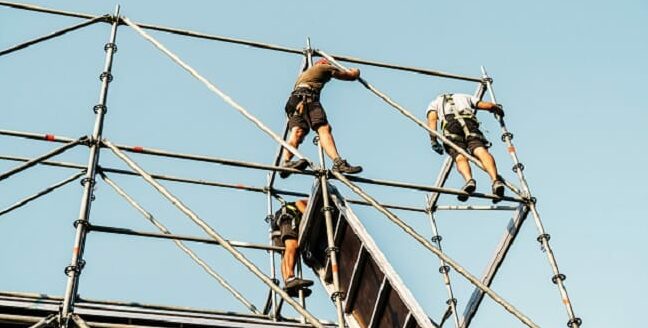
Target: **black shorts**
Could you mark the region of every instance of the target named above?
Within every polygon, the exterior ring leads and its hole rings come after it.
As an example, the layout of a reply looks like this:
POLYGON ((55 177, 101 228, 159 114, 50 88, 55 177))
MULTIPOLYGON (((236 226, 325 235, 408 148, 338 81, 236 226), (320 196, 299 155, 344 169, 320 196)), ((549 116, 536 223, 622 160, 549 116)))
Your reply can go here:
MULTIPOLYGON (((444 134, 447 138, 461 148, 465 150, 472 155, 475 149, 481 147, 488 148, 490 143, 488 142, 479 129, 479 123, 474 119, 468 118, 464 118, 464 121, 468 130, 471 135, 466 136, 460 122, 453 118, 446 121, 445 131, 446 131, 456 136, 452 137, 444 134)), ((453 148, 446 144, 443 145, 447 153, 454 159, 459 153, 453 148)))
POLYGON ((285 240, 290 239, 298 239, 298 226, 293 227, 292 220, 283 220, 279 226, 279 236, 275 236, 279 238, 275 238, 273 234, 273 241, 275 246, 284 247, 285 240))
POLYGON ((328 124, 327 117, 323 107, 319 100, 319 95, 307 92, 305 93, 298 89, 291 94, 285 106, 286 113, 289 118, 288 126, 291 131, 294 127, 298 127, 302 129, 307 133, 312 129, 316 130, 318 128, 323 125, 328 124), (297 107, 302 100, 304 103, 303 109, 301 113, 297 112, 297 107))

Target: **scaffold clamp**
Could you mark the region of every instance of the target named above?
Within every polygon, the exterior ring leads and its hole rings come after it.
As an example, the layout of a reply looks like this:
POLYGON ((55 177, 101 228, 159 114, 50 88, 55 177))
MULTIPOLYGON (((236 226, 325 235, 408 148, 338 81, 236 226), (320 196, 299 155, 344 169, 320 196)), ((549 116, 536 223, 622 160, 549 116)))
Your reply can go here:
POLYGON ((102 104, 98 104, 94 106, 93 105, 93 110, 96 114, 100 112, 104 114, 107 113, 107 106, 102 104))
POLYGON ((344 292, 340 291, 336 291, 331 294, 331 300, 336 303, 337 299, 344 300, 345 300, 346 296, 344 292))
POLYGON ((439 272, 442 274, 446 274, 450 271, 450 267, 446 265, 444 265, 439 267, 439 272))
POLYGON ((501 137, 502 142, 506 142, 512 140, 514 136, 513 134, 509 132, 506 132, 502 134, 501 137))
POLYGON ((558 284, 558 280, 563 281, 566 279, 566 275, 562 274, 563 273, 559 273, 555 275, 551 278, 551 279, 554 284, 558 284))
POLYGON ((523 164, 518 162, 518 163, 513 166, 512 169, 515 173, 517 173, 519 169, 519 171, 524 171, 525 167, 523 164))
POLYGON ((102 72, 99 77, 100 80, 103 81, 104 81, 105 78, 107 82, 112 82, 113 78, 113 75, 109 72, 105 71, 107 72, 102 72))
POLYGON ((432 242, 437 243, 437 242, 441 242, 443 238, 442 237, 441 235, 435 235, 430 238, 432 242))
POLYGON ((104 49, 107 53, 107 51, 111 50, 113 54, 117 52, 118 50, 118 49, 115 43, 106 43, 104 47, 104 49))
POLYGON ((574 318, 569 320, 567 324, 567 326, 571 328, 572 327, 575 325, 579 327, 582 325, 582 319, 577 317, 574 318))

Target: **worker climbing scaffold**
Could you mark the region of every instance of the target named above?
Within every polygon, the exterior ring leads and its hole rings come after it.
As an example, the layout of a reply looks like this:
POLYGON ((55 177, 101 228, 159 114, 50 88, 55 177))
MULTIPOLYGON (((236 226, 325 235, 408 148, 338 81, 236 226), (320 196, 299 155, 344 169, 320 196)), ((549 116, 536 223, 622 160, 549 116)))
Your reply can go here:
MULTIPOLYGON (((357 80, 360 75, 359 69, 341 70, 330 64, 327 59, 323 58, 299 75, 292 92, 285 106, 285 111, 289 119, 288 125, 290 132, 288 144, 296 148, 302 143, 304 138, 312 128, 317 133, 322 146, 327 155, 334 161, 333 170, 348 174, 354 174, 362 172, 362 167, 349 165, 347 161, 341 158, 338 152, 325 111, 320 101, 320 94, 325 84, 333 78, 348 81, 357 80)), ((293 153, 288 150, 284 150, 284 167, 302 170, 308 166, 308 161, 301 159, 292 162, 293 153)), ((279 173, 282 178, 287 178, 291 172, 286 171, 279 173)))
MULTIPOLYGON (((476 97, 465 94, 449 94, 438 95, 429 105, 426 112, 429 128, 437 131, 437 121, 441 120, 441 129, 444 136, 466 151, 477 157, 492 180, 492 193, 500 197, 503 196, 505 187, 500 176, 498 175, 495 160, 488 150, 491 144, 479 129, 480 124, 476 117, 476 110, 487 110, 504 117, 502 105, 480 100, 476 97)), ((439 143, 436 136, 430 134, 432 149, 442 156, 444 149, 454 160, 458 171, 466 181, 462 189, 466 193, 456 196, 461 201, 467 201, 468 195, 476 191, 476 182, 473 178, 468 159, 447 144, 442 147, 439 143)), ((495 198, 492 202, 498 202, 495 198)))

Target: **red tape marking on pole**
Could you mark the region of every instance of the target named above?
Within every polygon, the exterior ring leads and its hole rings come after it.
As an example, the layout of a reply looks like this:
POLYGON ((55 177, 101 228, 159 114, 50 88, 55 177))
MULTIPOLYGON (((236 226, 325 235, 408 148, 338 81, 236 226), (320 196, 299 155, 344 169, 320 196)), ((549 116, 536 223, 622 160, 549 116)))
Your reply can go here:
POLYGON ((55 141, 56 138, 55 135, 51 134, 46 134, 44 137, 45 140, 50 141, 55 141))
POLYGON ((134 146, 133 148, 132 146, 132 151, 137 152, 143 152, 144 150, 145 149, 141 146, 134 146))
POLYGON ((514 146, 509 146, 511 147, 507 147, 508 152, 510 153, 514 153, 516 150, 514 146))

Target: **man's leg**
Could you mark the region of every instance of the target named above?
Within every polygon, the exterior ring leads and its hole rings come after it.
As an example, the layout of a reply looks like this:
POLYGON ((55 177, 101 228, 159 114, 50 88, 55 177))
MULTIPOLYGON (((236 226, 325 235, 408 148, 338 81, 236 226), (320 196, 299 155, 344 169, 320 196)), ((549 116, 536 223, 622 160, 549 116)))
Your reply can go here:
POLYGON ((284 282, 286 282, 292 277, 294 277, 295 260, 297 252, 298 245, 296 239, 286 239, 284 242, 285 248, 284 253, 282 259, 281 269, 284 282))
POLYGON ((322 147, 328 156, 333 160, 334 164, 333 169, 341 173, 352 174, 359 173, 363 170, 361 166, 352 166, 345 160, 340 157, 336 147, 334 139, 331 132, 331 128, 329 124, 323 124, 317 128, 317 130, 322 147))
POLYGON ((463 155, 461 154, 457 154, 455 158, 455 162, 456 164, 457 170, 462 176, 466 182, 467 182, 472 179, 472 174, 468 159, 463 155))
POLYGON ((329 157, 333 160, 339 157, 339 153, 338 153, 334 139, 331 133, 331 128, 329 124, 325 124, 318 127, 317 130, 319 137, 320 142, 324 150, 329 157))
MULTIPOLYGON (((296 148, 298 148, 301 143, 302 143, 306 133, 306 131, 298 126, 296 126, 291 129, 291 133, 287 142, 290 145, 296 148)), ((283 158, 284 156, 284 162, 288 162, 295 155, 287 149, 284 148, 283 158)))
MULTIPOLYGON (((498 175, 496 165, 494 159, 485 147, 478 147, 473 150, 473 154, 478 158, 483 165, 486 171, 490 177, 492 182, 492 192, 498 196, 503 196, 505 187, 498 175)), ((498 202, 495 199, 494 202, 498 202)))
POLYGON ((495 162, 492 156, 485 147, 479 147, 474 149, 473 153, 480 161, 484 167, 487 173, 490 177, 492 182, 497 179, 497 170, 495 162))

